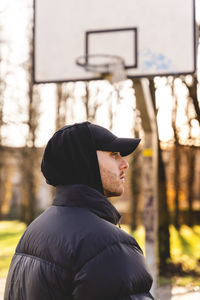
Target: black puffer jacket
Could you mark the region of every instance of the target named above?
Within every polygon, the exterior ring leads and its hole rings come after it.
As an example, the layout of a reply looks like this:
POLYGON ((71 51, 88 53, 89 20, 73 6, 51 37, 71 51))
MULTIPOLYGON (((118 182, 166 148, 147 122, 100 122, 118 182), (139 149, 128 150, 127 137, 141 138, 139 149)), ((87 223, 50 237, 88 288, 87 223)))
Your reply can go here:
POLYGON ((5 290, 5 300, 118 300, 147 300, 152 298, 149 292, 152 283, 152 279, 147 269, 142 252, 137 243, 134 239, 116 226, 120 216, 116 210, 104 195, 96 152, 97 146, 93 135, 89 127, 89 121, 71 126, 66 126, 57 131, 49 141, 45 150, 42 161, 42 171, 48 183, 56 186, 56 195, 52 206, 48 209, 27 228, 18 245, 10 267, 5 290))
POLYGON ((152 279, 147 267, 141 250, 135 239, 116 226, 119 220, 120 215, 108 200, 98 191, 85 185, 57 186, 56 194, 53 205, 28 226, 18 245, 10 267, 5 290, 5 300, 67 300, 71 299, 78 300, 146 300, 153 299, 149 292, 152 283, 152 279))

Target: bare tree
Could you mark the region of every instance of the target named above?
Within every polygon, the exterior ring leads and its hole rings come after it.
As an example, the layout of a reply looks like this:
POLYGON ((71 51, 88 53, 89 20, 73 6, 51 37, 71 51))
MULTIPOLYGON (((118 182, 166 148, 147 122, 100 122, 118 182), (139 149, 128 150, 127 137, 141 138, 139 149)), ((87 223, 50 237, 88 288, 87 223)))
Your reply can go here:
POLYGON ((199 83, 197 78, 197 74, 193 74, 195 75, 189 76, 188 75, 189 79, 188 81, 187 77, 181 77, 183 83, 184 83, 188 90, 188 95, 191 99, 196 113, 196 118, 200 126, 200 107, 198 97, 198 91, 199 83))
POLYGON ((177 119, 178 101, 177 96, 175 92, 175 79, 176 81, 175 77, 170 84, 171 84, 172 94, 174 101, 174 103, 172 113, 172 125, 174 136, 174 149, 173 153, 174 163, 174 203, 175 210, 174 219, 174 225, 178 230, 180 226, 179 222, 180 214, 179 202, 180 186, 180 164, 181 152, 179 138, 179 130, 176 123, 177 119))
POLYGON ((194 192, 193 194, 194 186, 195 168, 196 153, 195 148, 197 147, 191 146, 189 148, 188 146, 186 150, 187 160, 187 171, 188 169, 187 176, 187 189, 188 195, 187 193, 188 199, 188 224, 189 226, 193 226, 193 208, 194 192))
POLYGON ((38 156, 38 152, 36 146, 36 134, 38 126, 38 108, 40 100, 39 92, 38 91, 38 87, 34 87, 30 77, 29 84, 29 94, 28 98, 29 102, 28 104, 27 123, 28 131, 26 141, 26 146, 23 148, 22 153, 21 169, 22 175, 22 198, 20 219, 29 224, 34 218, 36 214, 37 194, 37 179, 38 161, 39 157, 38 156))
MULTIPOLYGON (((2 130, 4 123, 3 118, 4 98, 4 94, 6 85, 5 80, 5 74, 3 74, 2 68, 3 60, 2 51, 3 40, 0 40, 0 219, 2 216, 2 209, 3 201, 5 193, 4 178, 4 161, 5 163, 4 155, 3 138, 2 134, 2 130)), ((2 36, 2 28, 0 23, 0 39, 2 36)))
POLYGON ((195 80, 193 79, 197 77, 193 75, 192 81, 193 82, 190 88, 187 86, 189 93, 187 101, 186 112, 186 114, 188 122, 188 141, 190 142, 190 146, 187 146, 186 150, 187 164, 187 182, 188 210, 188 225, 191 226, 193 225, 193 207, 194 193, 195 169, 196 153, 195 140, 192 134, 193 125, 192 127, 192 121, 196 119, 199 123, 200 119, 200 114, 198 117, 196 105, 194 103, 198 104, 197 93, 197 82, 196 78, 195 80))
MULTIPOLYGON (((5 162, 4 155, 4 148, 2 144, 2 134, 3 116, 3 97, 0 93, 0 220, 2 216, 2 208, 5 191, 4 188, 4 160, 5 162)), ((0 83, 1 85, 1 81, 0 83)))
POLYGON ((108 105, 108 112, 109 126, 109 130, 111 131, 113 130, 114 118, 115 114, 114 109, 114 104, 112 98, 112 94, 114 93, 110 92, 108 95, 107 99, 108 105))
MULTIPOLYGON (((4 159, 4 153, 2 143, 2 135, 3 117, 3 99, 2 84, 3 84, 2 80, 1 71, 0 73, 0 219, 2 215, 2 201, 4 197, 4 192, 3 187, 4 189, 3 180, 3 171, 4 163, 3 165, 4 159)), ((1 55, 0 57, 0 70, 1 70, 1 55)))
POLYGON ((131 187, 133 198, 132 196, 131 215, 131 229, 132 231, 136 230, 136 229, 139 224, 139 212, 138 208, 141 201, 141 189, 142 185, 141 181, 142 175, 142 150, 140 146, 135 150, 135 151, 130 164, 131 174, 130 181, 131 179, 131 187))
POLYGON ((26 144, 22 151, 21 169, 22 175, 22 197, 20 219, 28 224, 33 220, 36 214, 37 194, 37 177, 36 173, 38 157, 38 152, 36 146, 36 137, 39 121, 39 111, 40 99, 39 86, 34 86, 33 82, 32 65, 33 49, 32 36, 32 32, 33 20, 31 20, 28 30, 28 33, 27 37, 29 41, 29 57, 28 61, 24 65, 25 70, 26 68, 28 85, 27 96, 28 103, 27 108, 27 119, 26 123, 27 127, 27 131, 26 144))
MULTIPOLYGON (((95 122, 94 121, 96 117, 97 111, 101 105, 101 104, 98 100, 98 94, 100 91, 100 87, 99 89, 98 85, 95 85, 95 92, 91 97, 91 91, 90 82, 85 82, 85 93, 82 98, 85 109, 86 119, 91 122, 95 122)), ((94 83, 93 84, 94 86, 94 83)))
POLYGON ((62 127, 66 124, 67 105, 67 101, 71 95, 66 83, 60 83, 56 84, 56 130, 57 130, 62 127))
MULTIPOLYGON (((162 150, 160 144, 160 143, 159 139, 157 144, 158 146, 158 200, 159 198, 158 205, 158 241, 159 263, 159 268, 160 274, 164 274, 166 271, 168 259, 170 258, 170 240, 169 227, 170 223, 169 222, 169 213, 167 201, 166 179, 165 168, 162 156, 162 150)), ((150 78, 149 83, 150 81, 150 88, 155 114, 157 115, 156 103, 155 88, 154 80, 150 78)), ((158 124, 157 127, 157 136, 159 136, 158 133, 158 124)))

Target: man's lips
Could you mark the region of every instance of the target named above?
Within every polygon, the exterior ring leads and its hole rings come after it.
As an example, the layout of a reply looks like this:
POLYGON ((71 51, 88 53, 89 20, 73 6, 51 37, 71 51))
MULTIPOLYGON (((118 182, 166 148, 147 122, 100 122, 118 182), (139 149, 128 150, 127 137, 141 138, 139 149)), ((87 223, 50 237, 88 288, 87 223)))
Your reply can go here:
POLYGON ((120 179, 121 180, 125 181, 125 174, 123 174, 125 173, 121 174, 120 179))

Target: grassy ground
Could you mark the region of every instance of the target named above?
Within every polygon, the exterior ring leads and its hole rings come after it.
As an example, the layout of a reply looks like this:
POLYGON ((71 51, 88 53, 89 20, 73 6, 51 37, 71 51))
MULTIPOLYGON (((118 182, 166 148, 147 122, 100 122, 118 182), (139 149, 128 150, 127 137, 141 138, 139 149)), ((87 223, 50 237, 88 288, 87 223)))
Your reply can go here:
POLYGON ((195 226, 191 228, 183 224, 178 232, 172 225, 170 228, 170 236, 171 254, 172 262, 178 266, 182 266, 183 271, 189 274, 181 277, 175 277, 176 283, 177 285, 181 285, 183 286, 187 285, 200 286, 200 226, 195 226), (194 277, 193 273, 197 273, 194 277))
POLYGON ((12 256, 15 250, 15 248, 25 228, 25 224, 21 223, 18 221, 1 221, 0 224, 0 278, 2 278, 6 277, 12 256))
MULTIPOLYGON (((189 273, 194 270, 200 274, 200 226, 195 226, 191 228, 184 225, 178 232, 174 227, 175 226, 170 226, 170 242, 172 262, 175 264, 181 264, 184 271, 189 273)), ((18 221, 1 221, 0 224, 0 278, 6 277, 10 262, 16 246, 26 226, 18 221)), ((195 277, 191 275, 182 277, 178 276, 173 278, 173 283, 180 285, 193 284, 200 286, 200 277, 195 277)), ((144 249, 145 234, 144 229, 141 225, 133 234, 136 239, 143 250, 144 249)), ((161 284, 169 283, 169 279, 161 278, 160 280, 161 284)), ((122 226, 124 230, 130 233, 130 230, 128 226, 122 226)))
POLYGON ((174 246, 172 247, 171 248, 171 252, 172 260, 175 264, 181 262, 184 270, 194 270, 194 269, 199 272, 200 272, 200 226, 195 226, 192 228, 184 225, 180 228, 179 232, 175 230, 175 228, 171 226, 170 231, 171 239, 170 243, 174 246))
MULTIPOLYGON (((181 226, 180 230, 178 232, 172 224, 170 227, 170 242, 171 262, 177 269, 177 274, 179 269, 181 269, 181 272, 186 274, 179 276, 175 276, 172 278, 166 278, 162 277, 158 280, 161 285, 171 283, 174 285, 185 286, 187 285, 200 286, 200 226, 195 226, 191 228, 185 225, 181 226), (197 276, 194 274, 197 273, 197 276)), ((145 253, 145 232, 143 226, 139 226, 135 232, 131 233, 129 226, 123 226, 123 229, 127 231, 128 233, 133 235, 145 253)))

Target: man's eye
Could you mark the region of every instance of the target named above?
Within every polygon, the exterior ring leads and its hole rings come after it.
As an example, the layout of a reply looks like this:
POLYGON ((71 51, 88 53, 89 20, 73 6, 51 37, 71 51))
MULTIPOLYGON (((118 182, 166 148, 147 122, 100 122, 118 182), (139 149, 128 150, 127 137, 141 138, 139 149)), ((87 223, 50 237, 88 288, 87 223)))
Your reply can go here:
POLYGON ((115 159, 118 157, 118 152, 113 152, 112 155, 115 159))

